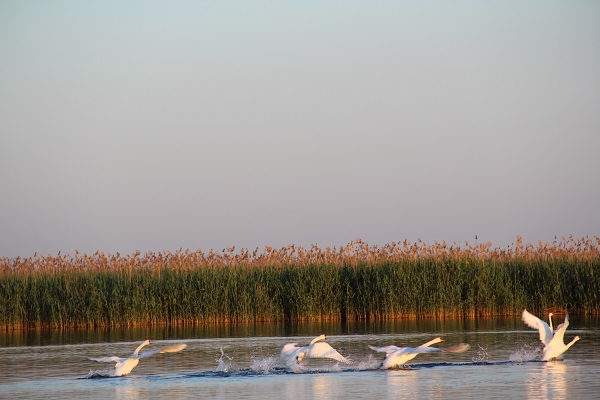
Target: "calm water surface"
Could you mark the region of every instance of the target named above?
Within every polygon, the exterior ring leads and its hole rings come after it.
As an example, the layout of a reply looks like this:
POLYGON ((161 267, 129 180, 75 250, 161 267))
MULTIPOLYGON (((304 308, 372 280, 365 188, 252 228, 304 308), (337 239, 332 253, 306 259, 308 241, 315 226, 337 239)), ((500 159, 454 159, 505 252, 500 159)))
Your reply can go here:
POLYGON ((576 334, 582 337, 566 354, 563 361, 542 362, 535 360, 540 346, 537 332, 527 328, 517 317, 477 320, 431 320, 357 324, 328 323, 287 325, 265 324, 242 326, 55 331, 47 332, 39 331, 0 333, 0 398, 23 399, 39 398, 48 399, 87 398, 91 399, 206 398, 264 399, 265 397, 286 399, 365 398, 459 398, 463 399, 510 398, 544 399, 549 398, 599 398, 600 388, 600 319, 572 316, 565 338, 568 343, 576 334), (113 364, 95 363, 85 358, 111 355, 128 356, 146 338, 155 341, 147 349, 182 342, 189 346, 180 353, 156 355, 142 360, 129 377, 86 379, 90 371, 106 368, 113 364), (383 354, 373 352, 366 345, 416 346, 442 335, 445 341, 439 347, 465 342, 472 346, 463 354, 444 353, 422 354, 411 361, 408 368, 396 370, 379 370, 383 354), (292 371, 276 361, 280 350, 285 343, 296 342, 303 346, 320 333, 326 333, 330 344, 353 362, 349 365, 341 365, 329 360, 311 360, 298 371, 292 371))

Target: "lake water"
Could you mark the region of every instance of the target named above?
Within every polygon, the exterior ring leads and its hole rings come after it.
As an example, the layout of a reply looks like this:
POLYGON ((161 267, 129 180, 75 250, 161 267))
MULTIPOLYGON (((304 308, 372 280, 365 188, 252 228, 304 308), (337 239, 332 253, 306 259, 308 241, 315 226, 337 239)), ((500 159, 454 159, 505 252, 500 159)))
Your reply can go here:
MULTIPOLYGON (((97 399, 201 398, 242 399, 300 399, 427 398, 494 399, 598 398, 600 394, 600 318, 571 316, 565 339, 568 343, 576 334, 582 337, 564 356, 562 361, 541 362, 535 360, 540 346, 537 332, 527 327, 517 318, 399 321, 354 324, 326 323, 231 325, 184 328, 145 328, 59 331, 33 331, 0 333, 0 398, 21 399, 72 399, 76 398, 97 399), (113 355, 128 356, 145 338, 156 342, 145 349, 183 342, 189 346, 180 353, 160 354, 145 359, 126 377, 91 379, 84 378, 92 371, 109 367, 114 364, 95 363, 85 358, 113 355), (310 360, 297 371, 292 371, 276 361, 283 344, 294 342, 304 345, 323 332, 329 336, 327 342, 353 361, 349 366, 326 360, 310 360), (446 341, 438 347, 447 347, 464 341, 472 347, 461 354, 445 353, 422 354, 409 362, 409 367, 396 370, 379 370, 383 355, 370 350, 367 345, 417 346, 439 336, 446 341)), ((563 315, 553 320, 559 323, 563 315)))

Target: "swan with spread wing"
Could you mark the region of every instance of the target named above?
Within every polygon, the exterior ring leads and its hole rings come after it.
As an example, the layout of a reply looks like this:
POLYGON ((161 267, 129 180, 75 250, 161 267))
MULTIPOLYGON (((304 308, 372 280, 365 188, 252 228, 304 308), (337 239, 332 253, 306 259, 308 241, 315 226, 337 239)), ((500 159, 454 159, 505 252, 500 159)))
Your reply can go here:
POLYGON ((299 363, 306 359, 315 358, 327 358, 336 360, 347 364, 351 362, 330 345, 322 340, 327 339, 326 335, 322 334, 311 341, 309 345, 300 347, 297 346, 297 343, 287 343, 282 349, 280 355, 280 359, 289 363, 295 361, 299 363))
POLYGON ((138 365, 140 359, 149 357, 156 354, 178 352, 186 348, 188 346, 182 343, 173 345, 144 352, 140 354, 142 348, 152 343, 150 340, 146 340, 138 346, 131 356, 127 357, 110 356, 94 358, 88 357, 89 360, 99 362, 112 362, 116 363, 114 370, 111 374, 111 376, 122 376, 129 375, 134 368, 138 365))
POLYGON ((544 345, 542 356, 542 361, 547 361, 559 357, 571 347, 576 342, 581 338, 579 336, 575 336, 573 340, 567 344, 564 343, 564 335, 569 324, 569 318, 567 314, 563 323, 557 326, 553 334, 551 327, 544 321, 530 313, 525 309, 522 314, 522 320, 530 327, 539 331, 539 339, 544 345))
POLYGON ((418 354, 436 352, 441 351, 446 352, 461 353, 469 349, 469 345, 464 342, 446 349, 439 348, 430 346, 444 341, 440 336, 419 346, 414 348, 410 347, 400 347, 392 345, 380 347, 369 346, 372 350, 385 353, 386 357, 383 362, 381 368, 385 369, 396 368, 415 358, 418 354))

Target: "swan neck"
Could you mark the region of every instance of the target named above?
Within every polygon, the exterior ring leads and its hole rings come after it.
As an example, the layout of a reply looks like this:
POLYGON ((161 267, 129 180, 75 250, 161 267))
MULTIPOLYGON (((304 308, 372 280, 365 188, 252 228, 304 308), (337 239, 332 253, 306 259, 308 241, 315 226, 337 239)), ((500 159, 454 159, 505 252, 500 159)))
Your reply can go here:
POLYGON ((321 340, 325 339, 325 337, 326 336, 323 335, 319 336, 313 339, 310 343, 310 345, 311 345, 321 340))
POLYGON ((434 339, 422 345, 422 347, 428 347, 434 344, 441 342, 442 341, 438 338, 437 338, 435 339, 434 339))
POLYGON ((145 343, 143 343, 137 347, 133 354, 136 356, 139 355, 140 350, 149 343, 143 342, 145 343))

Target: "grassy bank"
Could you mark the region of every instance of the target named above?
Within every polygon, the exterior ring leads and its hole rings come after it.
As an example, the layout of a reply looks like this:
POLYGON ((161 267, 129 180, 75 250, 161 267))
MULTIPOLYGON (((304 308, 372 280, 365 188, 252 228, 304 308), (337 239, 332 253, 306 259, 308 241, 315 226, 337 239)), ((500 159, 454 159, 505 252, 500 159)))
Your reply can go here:
POLYGON ((26 259, 0 259, 0 327, 4 329, 32 327, 117 326, 155 324, 193 324, 228 322, 299 320, 362 320, 410 317, 481 316, 517 314, 525 307, 532 311, 565 310, 571 313, 600 315, 600 238, 564 239, 551 244, 523 245, 519 237, 515 246, 507 249, 492 248, 492 244, 464 245, 409 243, 394 243, 381 247, 370 246, 358 240, 339 249, 299 248, 292 246, 280 249, 266 248, 263 252, 231 249, 207 253, 187 251, 122 255, 111 255, 37 256, 26 259))

